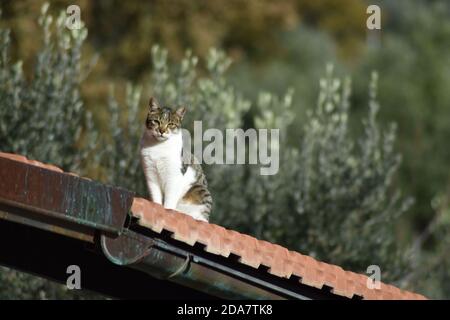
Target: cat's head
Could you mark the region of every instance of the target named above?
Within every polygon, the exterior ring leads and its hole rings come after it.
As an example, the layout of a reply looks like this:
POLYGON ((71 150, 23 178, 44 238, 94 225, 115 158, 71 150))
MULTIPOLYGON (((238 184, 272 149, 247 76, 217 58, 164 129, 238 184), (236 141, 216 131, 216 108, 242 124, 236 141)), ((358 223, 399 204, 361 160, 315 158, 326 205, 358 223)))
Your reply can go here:
POLYGON ((185 107, 174 109, 167 107, 160 106, 157 100, 153 97, 151 97, 149 102, 147 119, 146 120, 146 129, 156 140, 160 141, 164 141, 168 139, 172 136, 180 133, 181 128, 181 124, 186 111, 185 107))

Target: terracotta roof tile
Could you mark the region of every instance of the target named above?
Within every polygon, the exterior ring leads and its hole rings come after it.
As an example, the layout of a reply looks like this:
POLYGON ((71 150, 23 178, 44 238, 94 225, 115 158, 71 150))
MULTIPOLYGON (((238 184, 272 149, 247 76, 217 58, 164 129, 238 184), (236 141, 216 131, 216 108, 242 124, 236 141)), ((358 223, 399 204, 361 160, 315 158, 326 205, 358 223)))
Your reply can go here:
MULTIPOLYGON (((382 283, 380 289, 369 289, 366 284, 367 276, 343 270, 341 267, 321 262, 310 257, 269 242, 260 240, 232 230, 228 230, 220 226, 196 220, 184 214, 171 210, 166 210, 162 206, 141 198, 135 198, 131 207, 132 215, 139 219, 139 224, 159 234, 164 230, 171 232, 174 239, 192 246, 199 242, 205 246, 204 250, 213 254, 228 257, 233 254, 239 257, 239 262, 250 267, 257 268, 262 265, 268 268, 267 272, 282 278, 291 278, 294 274, 303 284, 321 289, 325 285, 329 287, 334 294, 351 298, 355 295, 361 296, 365 299, 427 299, 419 294, 401 290, 393 286, 382 283)), ((57 172, 62 173, 61 169, 55 166, 28 159, 26 157, 14 154, 0 152, 0 157, 11 159, 57 172)), ((66 174, 77 174, 64 172, 66 174)))
POLYGON ((351 298, 357 295, 367 299, 427 299, 419 294, 401 290, 393 286, 382 283, 380 289, 368 289, 367 284, 367 276, 343 270, 341 267, 321 262, 313 258, 271 243, 212 224, 196 220, 184 214, 171 210, 166 210, 161 206, 141 198, 135 198, 132 207, 132 214, 139 219, 139 224, 160 234, 164 230, 170 231, 173 238, 192 246, 197 242, 205 245, 205 251, 221 256, 228 257, 231 253, 239 257, 238 262, 257 269, 260 265, 268 267, 267 272, 282 278, 289 278, 293 275, 299 277, 301 283, 320 289, 325 285, 329 287, 334 294, 351 298))

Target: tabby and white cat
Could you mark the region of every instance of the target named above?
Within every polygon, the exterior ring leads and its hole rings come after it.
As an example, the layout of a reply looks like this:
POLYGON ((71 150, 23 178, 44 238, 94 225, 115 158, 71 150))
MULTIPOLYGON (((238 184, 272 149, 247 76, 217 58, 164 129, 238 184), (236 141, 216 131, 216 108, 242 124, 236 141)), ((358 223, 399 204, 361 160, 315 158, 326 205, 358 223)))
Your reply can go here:
POLYGON ((191 160, 187 165, 183 159, 183 145, 181 125, 186 109, 182 107, 175 110, 167 107, 161 107, 156 99, 152 97, 149 103, 149 108, 144 131, 140 144, 140 150, 141 160, 152 201, 162 205, 166 208, 176 210, 191 216, 198 220, 208 221, 212 205, 212 198, 207 186, 207 181, 200 165, 194 162, 194 155, 189 156, 191 160))

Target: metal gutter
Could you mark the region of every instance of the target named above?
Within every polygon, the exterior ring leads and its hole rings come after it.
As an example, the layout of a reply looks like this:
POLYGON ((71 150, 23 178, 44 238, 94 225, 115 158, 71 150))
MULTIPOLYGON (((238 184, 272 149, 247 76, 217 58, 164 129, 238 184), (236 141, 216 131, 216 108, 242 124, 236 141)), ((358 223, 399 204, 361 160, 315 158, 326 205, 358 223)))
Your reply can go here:
POLYGON ((114 239, 106 236, 101 236, 101 245, 103 253, 112 262, 119 265, 126 265, 145 272, 158 279, 167 280, 225 299, 265 299, 274 300, 285 299, 290 295, 284 291, 285 296, 273 291, 265 289, 263 285, 255 286, 256 281, 234 270, 221 266, 199 256, 173 246, 159 239, 152 239, 127 229, 120 237, 114 239))

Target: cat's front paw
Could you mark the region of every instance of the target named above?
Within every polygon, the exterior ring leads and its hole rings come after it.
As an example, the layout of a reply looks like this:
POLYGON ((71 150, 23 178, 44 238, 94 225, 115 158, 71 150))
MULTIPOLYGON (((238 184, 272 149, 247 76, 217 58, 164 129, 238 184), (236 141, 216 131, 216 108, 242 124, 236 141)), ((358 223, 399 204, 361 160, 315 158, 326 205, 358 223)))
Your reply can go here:
POLYGON ((176 205, 169 203, 164 203, 163 206, 166 210, 167 209, 176 210, 176 205))

